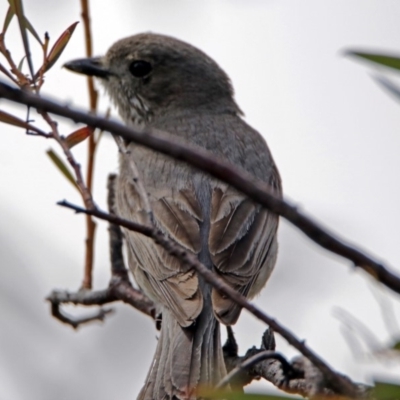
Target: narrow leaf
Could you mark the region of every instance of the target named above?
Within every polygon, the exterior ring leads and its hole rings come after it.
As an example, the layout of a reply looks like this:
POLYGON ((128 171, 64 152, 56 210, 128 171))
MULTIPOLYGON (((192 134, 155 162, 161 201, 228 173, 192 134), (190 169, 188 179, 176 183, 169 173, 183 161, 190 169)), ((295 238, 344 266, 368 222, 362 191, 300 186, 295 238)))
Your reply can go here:
POLYGON ((94 130, 92 127, 86 126, 84 127, 79 129, 67 136, 65 140, 69 148, 71 148, 76 145, 80 143, 86 139, 92 134, 93 134, 94 130))
POLYGON ((374 63, 398 70, 400 70, 400 57, 392 56, 386 54, 366 53, 364 52, 350 51, 346 53, 351 56, 357 57, 374 63))
POLYGON ((24 23, 26 28, 41 45, 43 45, 43 43, 36 31, 32 25, 26 17, 24 17, 25 19, 24 23))
POLYGON ((31 125, 25 121, 8 113, 4 111, 0 110, 0 121, 5 123, 11 125, 23 128, 29 130, 36 131, 36 128, 31 125))
MULTIPOLYGON (((51 49, 47 58, 44 71, 43 72, 47 71, 53 66, 60 56, 68 43, 79 21, 77 21, 68 27, 61 35, 57 40, 51 49)), ((35 75, 35 80, 39 76, 40 72, 39 70, 35 75)))
POLYGON ((9 6, 4 22, 3 26, 3 30, 2 31, 3 35, 5 34, 12 19, 14 15, 14 14, 13 10, 11 6, 9 6))
POLYGON ((73 176, 69 169, 60 157, 51 149, 50 149, 46 152, 47 154, 54 164, 69 182, 77 189, 77 185, 73 176))
POLYGON ((33 77, 33 67, 30 50, 28 37, 27 34, 27 26, 29 23, 25 17, 23 11, 23 7, 22 0, 9 0, 10 5, 17 17, 19 25, 25 53, 27 58, 30 73, 33 77))
POLYGON ((23 63, 26 57, 25 55, 20 61, 17 67, 20 72, 22 71, 23 63))
POLYGON ((388 79, 382 76, 374 76, 373 79, 381 86, 391 94, 398 100, 400 100, 400 88, 388 79))

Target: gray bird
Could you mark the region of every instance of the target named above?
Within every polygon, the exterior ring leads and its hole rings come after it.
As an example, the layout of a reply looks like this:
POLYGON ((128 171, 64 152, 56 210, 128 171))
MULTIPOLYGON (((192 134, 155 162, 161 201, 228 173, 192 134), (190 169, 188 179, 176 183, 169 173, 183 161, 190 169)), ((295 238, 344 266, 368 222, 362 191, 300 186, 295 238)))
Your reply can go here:
MULTIPOLYGON (((167 36, 145 33, 123 39, 115 43, 104 57, 71 61, 65 66, 74 71, 99 78, 126 124, 137 129, 149 127, 167 132, 175 138, 207 150, 220 159, 224 159, 252 174, 254 179, 266 182, 277 196, 281 196, 281 184, 279 174, 266 143, 260 134, 243 121, 242 114, 233 97, 233 89, 227 75, 210 57, 191 45, 167 36)), ((117 186, 117 210, 121 217, 146 224, 145 204, 138 192, 132 161, 136 164, 142 182, 148 192, 156 226, 165 234, 196 256, 205 265, 241 293, 250 298, 259 293, 272 272, 277 256, 277 237, 278 217, 255 203, 230 186, 184 163, 131 142, 120 156, 120 171, 117 186)), ((153 361, 139 399, 196 399, 195 389, 201 385, 215 385, 226 373, 221 344, 219 324, 232 325, 236 323, 241 310, 236 304, 214 289, 192 270, 148 238, 131 231, 125 231, 130 268, 138 284, 145 293, 162 307, 162 327, 153 361)))

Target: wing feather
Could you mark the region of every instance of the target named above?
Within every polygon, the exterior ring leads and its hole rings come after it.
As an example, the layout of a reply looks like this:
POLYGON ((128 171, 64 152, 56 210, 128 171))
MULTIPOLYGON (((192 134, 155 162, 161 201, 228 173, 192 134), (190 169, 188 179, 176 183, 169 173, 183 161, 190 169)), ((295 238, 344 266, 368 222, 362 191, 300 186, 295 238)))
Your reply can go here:
MULTIPOLYGON (((211 223, 209 239, 210 254, 216 271, 224 280, 243 295, 252 297, 260 291, 269 277, 275 263, 277 250, 276 233, 278 222, 278 217, 250 200, 240 193, 227 186, 220 185, 212 192, 211 211, 211 223)), ((236 322, 241 310, 237 305, 213 288, 212 297, 214 312, 220 321, 227 325, 231 325, 236 322)), ((275 188, 278 194, 280 193, 279 178, 273 181, 279 183, 275 188)))
MULTIPOLYGON (((200 313, 203 307, 203 300, 197 275, 194 271, 190 270, 177 259, 155 243, 152 239, 131 231, 125 231, 128 245, 129 264, 139 286, 155 301, 164 305, 172 311, 180 325, 184 327, 190 326, 200 313)), ((154 194, 150 199, 156 225, 162 232, 194 254, 198 253, 201 249, 199 222, 201 218, 201 208, 191 190, 174 190, 161 192, 157 198, 154 194)), ((126 180, 122 180, 118 183, 125 186, 124 190, 119 190, 120 195, 118 208, 122 210, 124 215, 134 221, 143 222, 142 205, 139 200, 133 183, 126 180)))

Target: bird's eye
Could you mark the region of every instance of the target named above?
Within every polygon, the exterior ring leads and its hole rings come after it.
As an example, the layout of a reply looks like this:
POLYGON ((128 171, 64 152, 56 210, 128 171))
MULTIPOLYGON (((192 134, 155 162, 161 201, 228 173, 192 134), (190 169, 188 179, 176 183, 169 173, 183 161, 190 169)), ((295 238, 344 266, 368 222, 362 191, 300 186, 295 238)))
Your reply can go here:
POLYGON ((149 62, 141 60, 137 60, 132 62, 129 66, 129 70, 132 75, 139 78, 143 77, 147 75, 151 72, 152 68, 152 66, 149 62))

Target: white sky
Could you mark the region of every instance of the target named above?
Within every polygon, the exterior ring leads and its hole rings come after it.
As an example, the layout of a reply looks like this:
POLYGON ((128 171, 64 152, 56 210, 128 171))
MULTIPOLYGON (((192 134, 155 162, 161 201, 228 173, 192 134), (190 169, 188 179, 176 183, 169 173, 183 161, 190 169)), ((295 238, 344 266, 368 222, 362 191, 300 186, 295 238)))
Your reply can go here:
MULTIPOLYGON (((400 157, 400 106, 370 79, 371 67, 357 63, 343 56, 343 51, 350 48, 386 51, 400 54, 400 2, 392 0, 364 0, 242 1, 138 0, 109 2, 93 0, 91 4, 95 54, 103 54, 114 41, 144 30, 172 35, 199 47, 215 59, 229 74, 236 90, 236 98, 249 123, 265 136, 281 172, 286 197, 339 235, 375 255, 400 273, 400 210, 400 157)), ((0 384, 3 398, 39 400, 97 398, 133 399, 142 385, 156 344, 156 334, 152 321, 123 305, 117 306, 117 313, 104 324, 85 327, 76 332, 52 319, 43 298, 54 288, 77 289, 82 277, 84 218, 54 205, 60 199, 80 202, 77 193, 52 165, 44 153, 51 146, 58 150, 56 145, 41 138, 25 137, 23 131, 0 125, 2 130, 0 152, 0 384)), ((369 382, 375 377, 395 378, 400 371, 398 359, 377 361, 371 356, 355 357, 341 331, 341 324, 333 315, 336 308, 341 307, 364 323, 386 345, 400 335, 389 309, 399 312, 398 297, 376 287, 364 273, 352 269, 349 263, 320 249, 283 220, 280 231, 280 255, 276 269, 267 287, 256 301, 264 310, 286 325, 336 369, 358 381, 369 382), (383 304, 387 314, 382 314, 376 295, 383 304)), ((84 56, 82 24, 79 24, 70 43, 58 63, 48 74, 43 93, 83 108, 88 105, 85 79, 60 68, 64 61, 84 56)), ((47 30, 53 40, 80 15, 79 1, 60 2, 38 0, 25 3, 26 14, 41 36, 47 30)), ((117 152, 112 140, 106 137, 98 149, 95 196, 100 206, 105 206, 106 174, 117 171, 117 152)), ((102 288, 107 284, 109 273, 106 223, 99 222, 96 255, 95 287, 102 288)), ((235 330, 241 351, 259 343, 264 326, 244 311, 235 330)), ((16 58, 22 53, 18 31, 15 24, 5 39, 16 58)), ((278 338, 278 350, 290 358, 298 353, 278 338)), ((73 151, 82 162, 86 153, 85 145, 81 144, 73 151)), ((266 382, 252 384, 251 390, 272 390, 266 382)), ((76 128, 60 120, 62 133, 67 134, 76 128)), ((5 15, 7 1, 1 1, 0 15, 5 15)), ((109 102, 102 96, 101 104, 103 111, 109 102)), ((24 118, 23 108, 13 111, 24 118)), ((8 109, 4 100, 0 100, 0 108, 8 109)))

